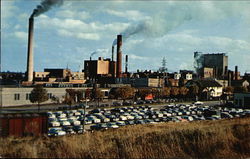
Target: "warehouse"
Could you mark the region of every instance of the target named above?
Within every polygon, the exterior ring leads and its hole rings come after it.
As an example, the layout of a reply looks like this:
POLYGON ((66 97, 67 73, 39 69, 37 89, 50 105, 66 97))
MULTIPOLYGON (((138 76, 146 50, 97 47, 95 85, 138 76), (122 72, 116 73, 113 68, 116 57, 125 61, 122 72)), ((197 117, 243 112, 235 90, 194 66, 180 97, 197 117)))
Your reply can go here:
POLYGON ((240 107, 246 108, 250 108, 250 93, 235 93, 234 96, 234 102, 235 106, 240 107))

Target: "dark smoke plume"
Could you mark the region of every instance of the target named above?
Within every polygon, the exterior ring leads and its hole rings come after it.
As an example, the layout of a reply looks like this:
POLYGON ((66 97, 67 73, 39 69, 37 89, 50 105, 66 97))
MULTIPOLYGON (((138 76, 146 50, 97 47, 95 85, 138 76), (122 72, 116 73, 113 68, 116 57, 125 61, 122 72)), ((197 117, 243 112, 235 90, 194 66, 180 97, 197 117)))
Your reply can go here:
POLYGON ((33 10, 33 12, 31 16, 32 17, 36 17, 45 12, 46 12, 52 8, 52 7, 57 6, 61 6, 63 4, 63 0, 42 0, 41 4, 37 6, 37 8, 33 10))

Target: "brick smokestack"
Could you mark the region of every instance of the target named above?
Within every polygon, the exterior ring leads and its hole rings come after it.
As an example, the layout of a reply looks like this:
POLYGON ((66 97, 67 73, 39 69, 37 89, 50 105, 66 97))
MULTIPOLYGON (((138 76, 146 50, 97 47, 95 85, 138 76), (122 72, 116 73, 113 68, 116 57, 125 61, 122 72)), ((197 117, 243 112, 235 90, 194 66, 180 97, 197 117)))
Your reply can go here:
POLYGON ((122 35, 117 35, 117 65, 116 69, 117 67, 116 72, 116 76, 117 78, 121 78, 122 76, 122 53, 121 49, 122 45, 122 35))
POLYGON ((33 40, 34 24, 34 19, 32 15, 29 19, 29 23, 28 38, 28 45, 27 60, 27 80, 28 82, 32 82, 33 80, 33 70, 34 72, 33 64, 34 66, 33 61, 33 40))
POLYGON ((238 66, 235 66, 235 80, 238 80, 238 66))

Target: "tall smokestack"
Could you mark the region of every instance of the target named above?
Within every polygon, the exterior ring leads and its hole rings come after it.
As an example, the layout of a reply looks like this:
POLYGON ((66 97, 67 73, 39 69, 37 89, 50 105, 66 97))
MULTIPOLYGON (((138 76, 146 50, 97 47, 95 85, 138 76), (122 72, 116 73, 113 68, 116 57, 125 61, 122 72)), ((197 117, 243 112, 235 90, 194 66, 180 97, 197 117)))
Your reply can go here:
POLYGON ((34 72, 33 63, 33 40, 34 24, 34 19, 32 15, 29 19, 29 23, 28 38, 28 50, 27 55, 28 53, 27 58, 27 80, 28 82, 32 82, 33 80, 33 70, 34 72))
POLYGON ((235 66, 235 80, 238 80, 238 66, 235 66))
POLYGON ((126 55, 125 60, 125 72, 128 73, 128 55, 126 55))
POLYGON ((113 62, 114 60, 114 46, 112 46, 112 57, 111 58, 113 62))
POLYGON ((116 75, 116 77, 119 78, 122 76, 122 53, 121 49, 122 45, 122 35, 117 35, 117 65, 116 69, 117 67, 116 72, 117 70, 116 75))

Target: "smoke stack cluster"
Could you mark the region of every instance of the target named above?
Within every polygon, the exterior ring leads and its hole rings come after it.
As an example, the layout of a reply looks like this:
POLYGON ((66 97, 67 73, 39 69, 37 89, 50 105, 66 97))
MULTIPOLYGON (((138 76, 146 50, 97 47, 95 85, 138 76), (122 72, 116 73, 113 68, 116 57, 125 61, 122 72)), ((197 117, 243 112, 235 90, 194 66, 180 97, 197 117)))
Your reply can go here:
POLYGON ((122 53, 121 49, 122 45, 122 35, 117 35, 117 65, 116 69, 117 67, 116 72, 117 70, 116 75, 117 78, 121 78, 122 76, 122 53))
POLYGON ((33 70, 34 72, 33 63, 33 42, 34 26, 34 19, 32 15, 29 19, 29 23, 28 36, 28 51, 27 55, 28 53, 27 64, 27 80, 28 82, 32 82, 33 80, 33 70))

